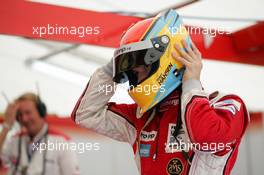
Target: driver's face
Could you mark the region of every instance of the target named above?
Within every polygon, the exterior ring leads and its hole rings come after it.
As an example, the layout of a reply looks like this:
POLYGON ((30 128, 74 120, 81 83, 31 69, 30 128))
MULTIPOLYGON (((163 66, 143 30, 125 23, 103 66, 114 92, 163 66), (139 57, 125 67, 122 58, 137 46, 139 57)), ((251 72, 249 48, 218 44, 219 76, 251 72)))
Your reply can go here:
POLYGON ((147 66, 141 65, 139 66, 132 69, 132 70, 137 73, 138 81, 139 82, 140 82, 145 79, 146 79, 150 71, 151 67, 152 66, 147 66))

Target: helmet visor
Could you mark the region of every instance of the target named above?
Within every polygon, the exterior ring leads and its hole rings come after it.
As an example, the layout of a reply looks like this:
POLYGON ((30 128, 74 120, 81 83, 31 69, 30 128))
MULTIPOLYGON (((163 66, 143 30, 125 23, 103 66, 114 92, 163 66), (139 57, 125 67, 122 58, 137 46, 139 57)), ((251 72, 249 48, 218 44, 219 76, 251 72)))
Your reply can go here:
POLYGON ((162 35, 164 36, 157 37, 147 41, 143 41, 126 45, 123 46, 116 50, 115 52, 113 62, 114 60, 113 73, 113 80, 118 83, 123 83, 129 80, 130 82, 130 76, 128 76, 128 74, 132 69, 141 65, 149 65, 154 63, 157 62, 164 53, 168 45, 169 41, 167 35, 162 35), (166 37, 166 39, 163 38, 166 37))

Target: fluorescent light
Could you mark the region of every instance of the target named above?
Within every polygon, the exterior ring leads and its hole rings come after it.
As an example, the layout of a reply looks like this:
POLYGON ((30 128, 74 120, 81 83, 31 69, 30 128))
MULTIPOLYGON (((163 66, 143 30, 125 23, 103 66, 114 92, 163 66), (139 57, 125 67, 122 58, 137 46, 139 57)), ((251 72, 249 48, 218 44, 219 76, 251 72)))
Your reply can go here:
POLYGON ((56 78, 69 82, 77 85, 84 86, 87 82, 89 78, 89 76, 86 76, 82 74, 68 70, 44 61, 32 61, 30 65, 30 67, 34 70, 41 72, 56 78))

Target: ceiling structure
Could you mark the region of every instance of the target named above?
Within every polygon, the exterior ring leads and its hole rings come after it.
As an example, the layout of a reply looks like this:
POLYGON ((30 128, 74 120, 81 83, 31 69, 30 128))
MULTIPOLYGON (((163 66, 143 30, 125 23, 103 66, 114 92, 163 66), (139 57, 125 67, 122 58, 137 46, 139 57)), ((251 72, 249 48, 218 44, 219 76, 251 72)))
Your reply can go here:
MULTIPOLYGON (((152 16, 165 9, 172 8, 177 8, 177 12, 183 17, 184 22, 189 28, 198 27, 204 29, 221 29, 226 33, 213 36, 207 33, 191 34, 192 38, 201 51, 204 58, 204 67, 202 77, 203 86, 208 91, 220 90, 226 93, 230 92, 240 95, 246 102, 251 111, 264 111, 264 105, 261 100, 264 99, 264 68, 264 27, 263 23, 264 17, 264 12, 261 8, 264 4, 261 0, 248 1, 244 0, 220 0, 191 1, 185 0, 157 0, 151 3, 143 0, 124 1, 102 0, 98 1, 76 0, 45 0, 23 1, 12 0, 2 3, 0 9, 0 18, 2 22, 0 29, 0 79, 1 83, 0 91, 5 94, 10 101, 20 94, 26 91, 39 92, 41 97, 47 104, 50 113, 55 113, 62 116, 68 116, 94 70, 110 60, 122 33, 132 24, 148 16, 152 16), (99 27, 101 33, 87 36, 54 34, 41 36, 34 33, 34 28, 48 25, 55 26, 84 26, 99 27)), ((126 92, 125 87, 121 86, 112 101, 132 103, 126 92)), ((7 104, 6 99, 1 95, 0 102, 0 111, 4 111, 7 104)))

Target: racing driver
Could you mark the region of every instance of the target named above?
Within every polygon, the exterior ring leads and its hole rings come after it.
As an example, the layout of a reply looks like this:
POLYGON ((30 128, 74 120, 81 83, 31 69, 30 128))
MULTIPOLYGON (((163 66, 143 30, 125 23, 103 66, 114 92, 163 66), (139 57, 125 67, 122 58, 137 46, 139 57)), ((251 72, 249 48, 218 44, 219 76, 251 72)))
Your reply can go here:
POLYGON ((115 52, 112 61, 106 65, 96 70, 78 101, 72 113, 72 119, 78 124, 119 141, 130 143, 133 148, 137 165, 140 173, 144 175, 226 175, 230 174, 236 160, 241 139, 249 122, 247 109, 241 98, 236 95, 216 92, 209 94, 204 91, 200 82, 200 77, 202 66, 201 54, 192 42, 186 29, 183 25, 181 19, 175 10, 169 10, 154 17, 140 21, 128 29, 122 37, 120 43, 120 47, 115 52), (115 87, 114 83, 121 83, 129 81, 128 93, 135 102, 134 104, 118 104, 108 101, 115 92, 107 93, 99 87, 115 87), (150 93, 144 91, 150 87, 150 93))

